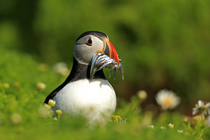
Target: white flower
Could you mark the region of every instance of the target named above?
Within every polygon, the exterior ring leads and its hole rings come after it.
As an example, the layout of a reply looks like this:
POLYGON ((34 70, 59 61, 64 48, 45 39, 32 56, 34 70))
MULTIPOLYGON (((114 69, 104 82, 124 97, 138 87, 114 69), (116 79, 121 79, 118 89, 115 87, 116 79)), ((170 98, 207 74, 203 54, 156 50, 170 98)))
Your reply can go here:
POLYGON ((198 113, 199 111, 203 112, 204 110, 204 114, 207 114, 207 111, 210 115, 210 103, 204 104, 204 102, 200 100, 199 100, 197 104, 195 104, 195 107, 191 110, 193 110, 192 114, 194 115, 198 113))
POLYGON ((176 96, 174 92, 169 90, 164 89, 162 90, 161 90, 157 93, 156 98, 157 103, 161 106, 163 110, 172 109, 173 109, 179 104, 181 99, 179 98, 181 97, 176 96))
POLYGON ((59 62, 54 65, 54 70, 58 73, 64 76, 65 76, 69 74, 69 70, 66 63, 63 62, 59 62))
POLYGON ((148 128, 150 128, 154 129, 154 125, 149 125, 148 128))
POLYGON ((166 130, 166 127, 162 126, 161 125, 160 129, 165 130, 166 130))
POLYGON ((183 133, 183 130, 177 130, 178 133, 183 133))
POLYGON ((174 128, 174 125, 171 123, 169 123, 168 126, 170 128, 174 128))

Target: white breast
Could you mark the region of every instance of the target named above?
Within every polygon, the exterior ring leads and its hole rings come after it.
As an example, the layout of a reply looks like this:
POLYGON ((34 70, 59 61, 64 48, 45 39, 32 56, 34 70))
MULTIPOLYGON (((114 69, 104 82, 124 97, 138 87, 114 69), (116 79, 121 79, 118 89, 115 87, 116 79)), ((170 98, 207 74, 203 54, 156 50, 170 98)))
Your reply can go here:
POLYGON ((56 110, 59 109, 66 113, 67 113, 72 116, 79 115, 81 112, 84 117, 85 117, 92 122, 106 122, 109 117, 114 113, 116 106, 116 97, 114 89, 112 87, 107 80, 101 79, 94 80, 90 81, 86 79, 82 79, 84 80, 79 80, 68 84, 62 89, 57 93, 54 99, 56 102, 56 106, 52 109, 56 110))

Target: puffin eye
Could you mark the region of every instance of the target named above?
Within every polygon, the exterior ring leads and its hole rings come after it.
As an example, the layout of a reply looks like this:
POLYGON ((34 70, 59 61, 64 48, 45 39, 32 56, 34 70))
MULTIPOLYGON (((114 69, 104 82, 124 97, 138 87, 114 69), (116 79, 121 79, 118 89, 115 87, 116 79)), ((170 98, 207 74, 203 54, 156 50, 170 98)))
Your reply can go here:
POLYGON ((91 46, 92 44, 92 40, 90 39, 88 39, 86 43, 87 45, 91 46))

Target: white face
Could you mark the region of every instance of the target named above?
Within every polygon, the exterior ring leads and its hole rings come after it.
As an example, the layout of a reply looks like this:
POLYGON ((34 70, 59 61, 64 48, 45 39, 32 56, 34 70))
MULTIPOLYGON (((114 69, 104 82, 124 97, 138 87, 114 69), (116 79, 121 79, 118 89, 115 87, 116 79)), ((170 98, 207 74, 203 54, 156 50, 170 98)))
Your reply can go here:
POLYGON ((77 61, 82 64, 89 65, 87 64, 91 63, 91 61, 93 56, 96 52, 96 51, 104 49, 103 48, 103 41, 96 37, 92 35, 87 35, 83 37, 78 40, 77 41, 74 47, 74 56, 77 61))

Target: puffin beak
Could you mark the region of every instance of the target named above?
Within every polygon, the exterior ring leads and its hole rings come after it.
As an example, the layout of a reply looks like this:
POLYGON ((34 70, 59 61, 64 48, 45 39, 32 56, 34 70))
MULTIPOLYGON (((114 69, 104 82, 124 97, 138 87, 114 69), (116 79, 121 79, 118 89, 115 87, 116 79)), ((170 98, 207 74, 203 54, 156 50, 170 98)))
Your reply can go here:
POLYGON ((101 50, 96 51, 96 52, 93 56, 91 65, 90 74, 90 80, 92 80, 96 71, 103 69, 105 67, 109 68, 111 69, 109 77, 110 77, 112 70, 114 70, 114 75, 116 78, 116 71, 118 68, 122 76, 122 79, 124 79, 124 71, 122 66, 120 62, 122 60, 120 60, 116 51, 113 45, 109 42, 108 38, 104 38, 103 43, 103 49, 101 50))
POLYGON ((108 56, 112 59, 114 59, 118 64, 119 66, 119 58, 117 53, 114 47, 108 39, 109 38, 105 38, 103 41, 103 48, 102 52, 108 56))

